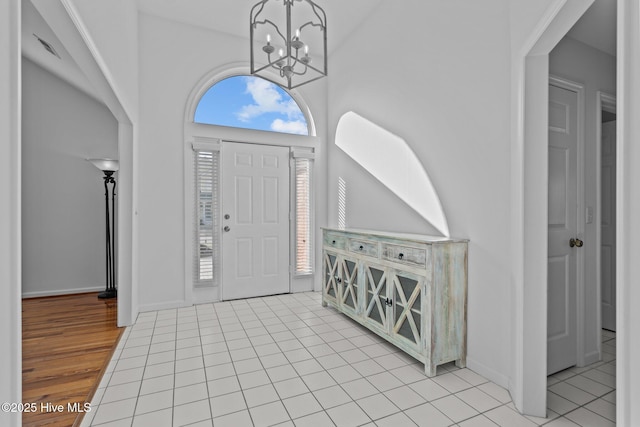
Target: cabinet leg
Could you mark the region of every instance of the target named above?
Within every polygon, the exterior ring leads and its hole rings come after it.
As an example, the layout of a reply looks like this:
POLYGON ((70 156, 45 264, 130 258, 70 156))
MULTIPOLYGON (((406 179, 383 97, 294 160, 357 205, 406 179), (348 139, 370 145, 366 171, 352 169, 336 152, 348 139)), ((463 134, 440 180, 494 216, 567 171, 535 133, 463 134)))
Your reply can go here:
POLYGON ((436 372, 437 368, 435 364, 433 364, 430 362, 426 362, 425 365, 425 375, 430 378, 436 376, 436 372))
POLYGON ((465 368, 466 366, 466 357, 461 357, 463 358, 458 359, 455 361, 455 365, 459 368, 465 368))
POLYGON ((327 303, 323 298, 322 303, 322 307, 327 307, 328 305, 327 303))

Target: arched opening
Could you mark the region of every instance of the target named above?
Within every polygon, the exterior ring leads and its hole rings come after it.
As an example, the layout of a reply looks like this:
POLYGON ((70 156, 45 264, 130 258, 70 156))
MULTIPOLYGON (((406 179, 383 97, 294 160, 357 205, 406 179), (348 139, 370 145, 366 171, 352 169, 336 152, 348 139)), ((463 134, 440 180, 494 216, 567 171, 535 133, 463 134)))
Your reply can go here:
MULTIPOLYGON (((185 284, 186 299, 194 303, 309 290, 314 288, 314 227, 315 215, 313 167, 316 150, 319 146, 312 117, 306 104, 295 91, 289 92, 268 80, 244 74, 238 69, 214 74, 204 78, 191 94, 185 116, 185 284), (247 243, 261 234, 254 231, 239 238, 242 227, 240 205, 251 206, 271 200, 287 201, 278 207, 263 205, 259 212, 271 210, 280 226, 277 232, 271 232, 269 240, 247 243), (231 277, 231 272, 258 272, 268 265, 278 270, 279 277, 270 291, 262 278, 246 282, 262 283, 265 288, 236 292, 242 286, 238 277, 231 277), (249 184, 246 176, 233 171, 243 161, 246 166, 260 164, 269 167, 283 166, 277 179, 283 185, 268 187, 265 183, 275 183, 271 176, 258 183, 249 184), (241 265, 244 261, 240 255, 257 246, 271 248, 260 253, 253 249, 251 265, 241 265), (250 194, 253 199, 239 202, 228 197, 244 197, 250 194), (238 178, 244 184, 243 190, 239 191, 238 178), (229 283, 236 281, 233 289, 229 283)), ((243 221, 254 216, 245 214, 243 221)))

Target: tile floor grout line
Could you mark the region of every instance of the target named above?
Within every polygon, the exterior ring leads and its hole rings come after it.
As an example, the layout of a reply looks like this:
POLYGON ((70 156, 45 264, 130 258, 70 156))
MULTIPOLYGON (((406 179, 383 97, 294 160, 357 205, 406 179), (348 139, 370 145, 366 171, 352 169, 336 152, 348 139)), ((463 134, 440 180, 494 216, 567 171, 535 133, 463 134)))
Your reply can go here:
MULTIPOLYGON (((546 425, 558 420, 573 421, 566 416, 579 411, 581 415, 613 422, 608 408, 615 405, 615 388, 590 376, 606 381, 615 371, 615 353, 609 353, 600 361, 587 367, 575 368, 550 376, 548 382, 548 392, 565 399, 565 397, 550 390, 554 385, 563 383, 593 397, 581 405, 567 399, 575 408, 549 419, 524 417, 514 408, 511 400, 504 402, 502 397, 490 393, 482 386, 493 383, 481 377, 482 382, 478 383, 476 378, 461 375, 463 370, 444 365, 438 377, 450 374, 465 385, 462 389, 444 387, 441 383, 431 378, 411 379, 411 370, 399 377, 401 371, 391 372, 402 368, 419 371, 418 364, 391 347, 377 336, 362 328, 360 324, 331 310, 315 308, 320 304, 319 293, 301 293, 218 303, 210 303, 177 309, 154 311, 153 328, 137 328, 133 325, 125 330, 126 339, 111 362, 113 368, 100 396, 101 402, 109 388, 130 383, 135 381, 113 384, 114 372, 125 372, 130 369, 116 370, 120 362, 136 357, 141 350, 125 351, 146 345, 146 355, 130 426, 134 423, 146 371, 151 365, 149 359, 152 354, 153 340, 157 328, 166 327, 167 319, 172 318, 175 334, 173 341, 173 355, 172 422, 175 416, 176 390, 183 387, 176 387, 177 374, 201 369, 191 369, 188 362, 179 363, 178 354, 184 356, 181 360, 198 359, 202 364, 210 417, 207 421, 213 422, 214 417, 213 400, 211 394, 208 368, 229 364, 232 370, 215 379, 236 378, 245 408, 216 417, 222 417, 246 411, 253 425, 252 409, 278 402, 285 411, 280 413, 287 417, 290 423, 300 419, 322 413, 333 423, 339 423, 329 415, 329 410, 352 403, 371 420, 363 424, 373 423, 402 414, 408 418, 407 411, 428 404, 455 426, 477 417, 485 417, 495 423, 488 413, 505 406, 514 414, 537 425, 546 425), (452 397, 460 401, 477 413, 473 416, 454 422, 434 403, 452 397), (372 420, 362 405, 365 399, 379 396, 392 405, 393 412, 372 420), (277 400, 250 407, 245 391, 268 385, 273 389, 277 400), (349 400, 345 402, 325 409, 315 393, 337 386, 349 400), (284 401, 309 394, 315 405, 310 406, 309 412, 294 418, 284 401), (420 402, 402 409, 388 397, 387 393, 403 388, 414 394, 420 402), (428 379, 444 390, 445 394, 429 400, 411 386, 428 379), (306 391, 283 398, 274 386, 278 383, 294 379, 299 380, 306 391), (487 405, 499 404, 484 410, 477 409, 459 394, 472 389, 488 398, 487 405), (239 379, 241 375, 262 371, 269 383, 244 388, 239 379), (375 392, 355 399, 344 385, 363 380, 375 392), (348 366, 358 377, 346 382, 341 382, 332 376, 331 371, 348 366), (376 359, 387 356, 397 356, 403 364, 392 368, 380 364, 376 359), (376 385, 369 380, 374 376, 384 374, 395 382, 388 390, 388 385, 376 385), (327 378, 332 384, 321 383, 320 389, 303 378, 317 374, 327 378), (229 361, 207 366, 206 355, 225 354, 229 361), (319 361, 326 356, 338 356, 341 365, 329 368, 319 361), (237 360, 231 357, 233 350, 251 349, 253 356, 237 360), (282 367, 293 370, 277 381, 273 375, 267 370, 282 367), (594 395, 592 390, 584 390, 589 380, 609 390, 594 395), (242 368, 248 370, 240 375, 238 370, 239 362, 257 359, 256 367, 252 367, 253 362, 249 362, 242 368), (272 360, 276 364, 267 368, 264 359, 272 355, 279 355, 282 360, 272 360), (363 345, 353 345, 352 341, 361 337, 368 338, 370 343, 363 345), (261 333, 251 329, 263 328, 271 341, 260 340, 261 333), (148 344, 138 345, 138 338, 143 343, 147 329, 152 329, 148 344), (580 388, 568 381, 579 378, 585 380, 580 388), (263 349, 265 351, 279 350, 273 353, 262 353, 260 346, 273 345, 273 349, 263 349), (200 356, 190 357, 190 348, 198 348, 200 356), (343 341, 354 348, 337 349, 341 344, 334 344, 343 341), (212 345, 213 352, 205 354, 205 345, 212 345), (212 330, 202 336, 205 323, 212 330), (380 354, 373 358, 365 347, 380 354), (214 344, 223 344, 226 350, 220 351, 214 344), (367 362, 377 363, 384 371, 378 372, 378 367, 367 362), (191 345, 190 341, 196 337, 199 344, 191 345), (177 372, 179 364, 184 366, 185 371, 177 372), (353 350, 363 351, 362 359, 353 350), (211 342, 203 337, 212 335, 211 342), (591 405, 598 401, 603 402, 598 406, 591 405), (234 341, 238 341, 235 346, 228 346, 234 341), (233 334, 241 330, 243 335, 233 334), (349 353, 349 359, 345 358, 345 353, 349 353), (136 344, 131 347, 126 346, 131 343, 136 344), (316 351, 310 351, 314 347, 318 347, 316 351), (170 311, 172 316, 164 315, 170 311), (281 346, 286 341, 292 342, 281 346)), ((135 320, 145 324, 152 316, 141 312, 146 317, 135 320)), ((615 340, 615 335, 606 337, 603 331, 603 343, 615 340)), ((231 391, 214 397, 225 396, 238 391, 231 391)), ((548 414, 555 415, 555 411, 548 408, 548 414)), ((132 360, 131 365, 138 363, 132 360)))

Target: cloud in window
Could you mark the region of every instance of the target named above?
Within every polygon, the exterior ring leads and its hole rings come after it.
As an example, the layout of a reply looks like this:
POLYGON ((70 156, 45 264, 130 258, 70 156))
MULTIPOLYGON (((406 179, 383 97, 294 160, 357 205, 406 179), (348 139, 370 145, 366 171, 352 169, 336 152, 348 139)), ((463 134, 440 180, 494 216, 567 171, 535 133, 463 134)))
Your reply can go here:
POLYGON ((285 121, 281 119, 275 119, 271 124, 271 130, 277 132, 294 134, 307 135, 308 131, 306 122, 298 120, 290 121, 285 121))
POLYGON ((245 78, 246 86, 246 93, 250 95, 255 103, 247 105, 241 107, 237 114, 238 119, 242 121, 247 122, 261 115, 275 113, 286 115, 288 119, 298 121, 302 115, 300 109, 293 99, 284 99, 277 86, 273 83, 263 79, 255 78, 245 78))
POLYGON ((249 129, 293 134, 308 135, 309 129, 304 115, 296 102, 286 90, 271 82, 255 76, 232 76, 218 82, 209 88, 202 96, 194 113, 194 122, 199 123, 249 129))

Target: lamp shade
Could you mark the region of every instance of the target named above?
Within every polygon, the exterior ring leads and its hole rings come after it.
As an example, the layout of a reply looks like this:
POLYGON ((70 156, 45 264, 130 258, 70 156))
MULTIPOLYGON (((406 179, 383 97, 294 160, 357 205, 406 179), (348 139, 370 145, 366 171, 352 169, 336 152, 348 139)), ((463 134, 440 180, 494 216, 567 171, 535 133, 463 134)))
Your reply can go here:
POLYGON ((114 172, 119 170, 119 161, 111 159, 104 158, 102 159, 86 159, 89 161, 99 169, 102 171, 107 171, 114 172))

